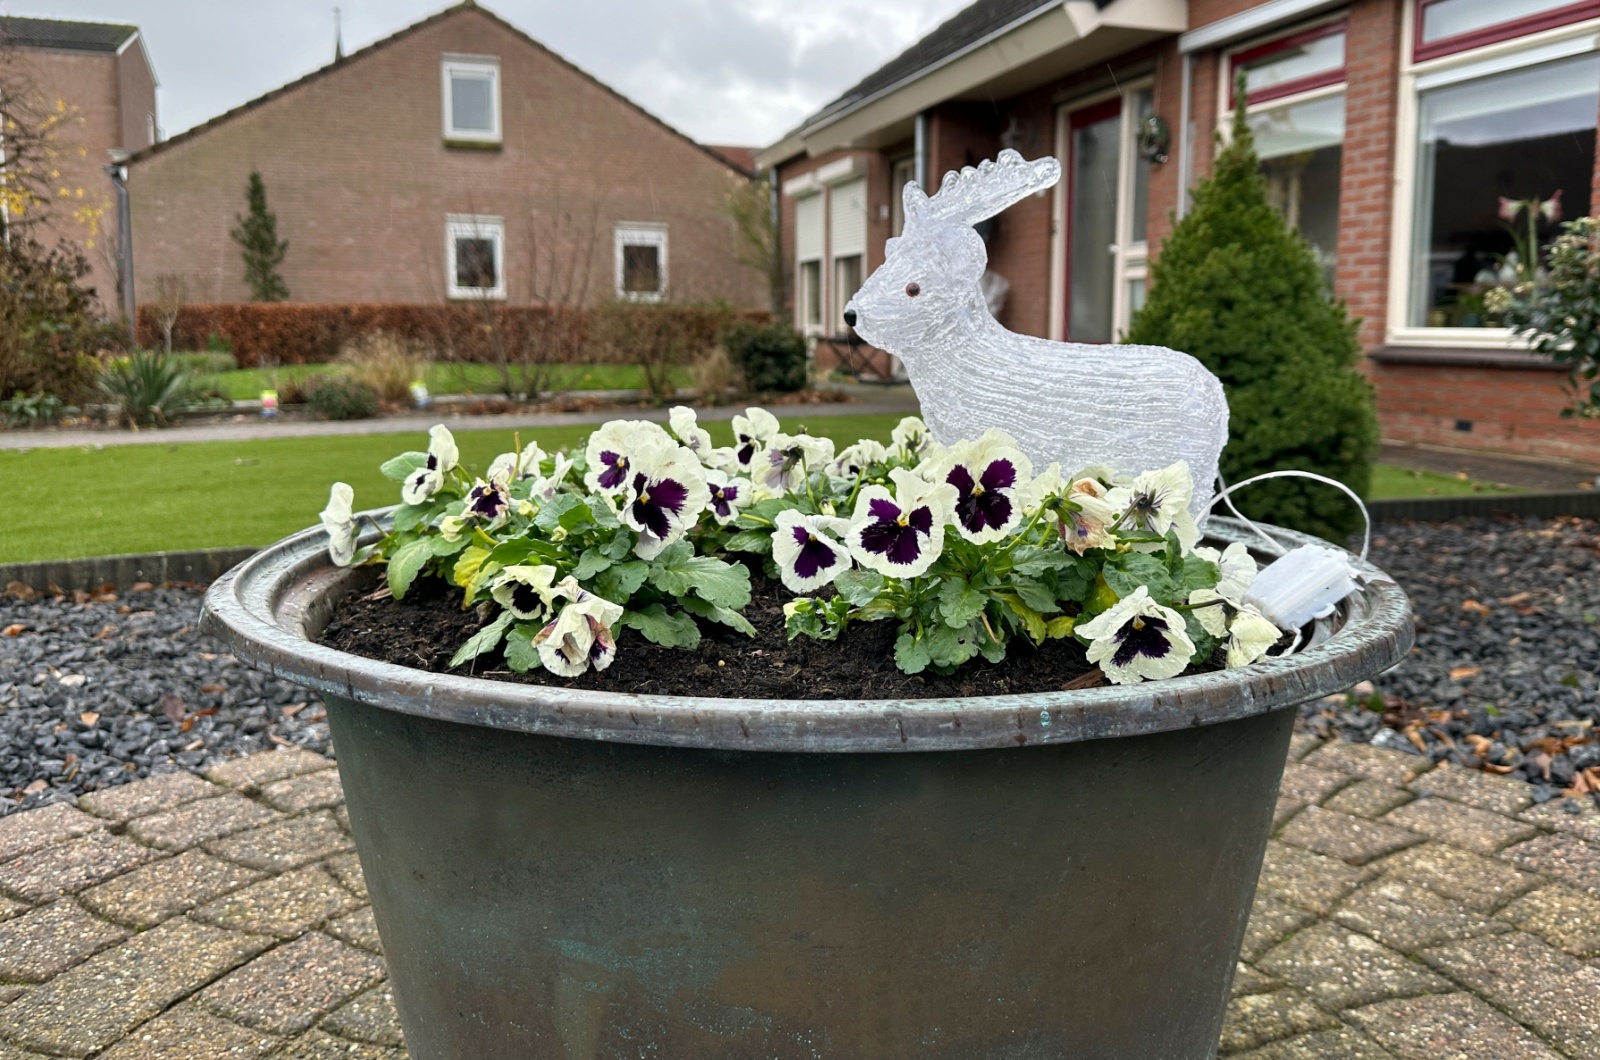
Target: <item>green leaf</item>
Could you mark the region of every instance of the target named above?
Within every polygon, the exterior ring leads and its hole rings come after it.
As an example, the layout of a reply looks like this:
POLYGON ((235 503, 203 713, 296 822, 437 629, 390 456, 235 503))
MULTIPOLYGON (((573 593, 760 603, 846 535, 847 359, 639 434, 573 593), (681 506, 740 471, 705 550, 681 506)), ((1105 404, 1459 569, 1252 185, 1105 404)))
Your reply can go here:
POLYGON ((610 540, 599 546, 602 555, 614 562, 619 562, 625 559, 632 551, 637 536, 631 530, 619 530, 610 540))
POLYGON ((1022 601, 1032 610, 1041 614, 1050 614, 1062 610, 1057 602, 1055 594, 1048 586, 1027 578, 1018 578, 1013 580, 1012 586, 1022 601))
POLYGON ((541 626, 528 623, 517 623, 510 631, 506 638, 504 652, 504 657, 508 667, 515 672, 524 673, 541 665, 536 647, 532 644, 532 638, 540 632, 541 626))
POLYGON ((1191 661, 1203 662, 1209 660, 1220 643, 1219 639, 1205 630, 1192 611, 1184 611, 1185 632, 1196 648, 1191 661))
POLYGON ((839 575, 834 581, 834 585, 839 594, 855 607, 863 607, 871 603, 881 595, 886 584, 884 577, 878 572, 862 568, 853 568, 839 575))
POLYGON ((423 538, 411 541, 400 547, 388 561, 387 572, 388 585, 393 596, 396 600, 402 599, 423 566, 432 557, 428 539, 423 538))
POLYGON ((1184 567, 1182 547, 1174 530, 1168 530, 1165 541, 1165 566, 1170 577, 1176 581, 1181 579, 1184 567))
POLYGON ((1181 588, 1185 595, 1192 590, 1200 588, 1213 588, 1221 581, 1221 572, 1217 564, 1191 554, 1184 559, 1181 581, 1181 588))
POLYGON ((588 503, 580 503, 569 508, 560 514, 558 521, 560 527, 570 533, 577 533, 594 526, 595 522, 591 508, 588 503))
POLYGON ((597 549, 588 549, 582 553, 576 566, 572 572, 572 576, 580 582, 585 582, 614 565, 612 561, 597 549))
POLYGON ((535 546, 530 540, 520 538, 504 541, 495 547, 490 553, 490 559, 504 566, 520 565, 535 555, 535 546))
POLYGON ((953 629, 968 626, 983 610, 989 596, 980 590, 972 589, 965 579, 953 575, 941 585, 939 593, 939 609, 945 624, 953 629))
POLYGON ((979 650, 979 638, 987 638, 987 633, 977 623, 958 629, 947 624, 930 626, 925 635, 926 649, 932 664, 945 673, 975 657, 979 650))
POLYGON ((1062 639, 1071 635, 1077 619, 1071 616, 1061 616, 1050 619, 1046 624, 1046 636, 1050 639, 1062 639))
POLYGON ((685 612, 669 613, 661 603, 654 603, 641 610, 626 610, 621 620, 621 625, 634 629, 651 642, 667 647, 696 648, 701 640, 699 629, 691 615, 685 612))
POLYGON ((769 554, 772 550, 771 529, 743 530, 731 536, 725 545, 727 551, 769 554))
POLYGON ((1021 620, 1029 636, 1036 644, 1045 641, 1047 633, 1047 625, 1042 614, 1030 606, 1016 594, 1008 593, 998 593, 997 598, 1004 602, 1009 610, 1021 620))
POLYGON ((596 575, 593 585, 593 590, 597 595, 616 603, 625 603, 643 583, 649 571, 649 565, 642 561, 635 560, 614 565, 596 575))
POLYGON ((451 580, 458 586, 464 588, 472 584, 478 573, 490 556, 490 552, 474 545, 463 550, 451 569, 451 580))
POLYGON ((416 529, 430 513, 431 505, 414 505, 402 504, 393 512, 391 526, 395 532, 404 532, 416 529))
POLYGON ((895 646, 895 663, 902 672, 909 674, 919 673, 926 669, 932 661, 924 640, 913 636, 910 632, 903 632, 897 639, 895 646))
POLYGON ((560 493, 542 506, 535 517, 535 526, 547 533, 564 524, 564 517, 575 509, 581 509, 580 519, 588 519, 589 511, 583 499, 572 494, 560 493))
POLYGON ((456 555, 468 546, 470 538, 464 534, 459 538, 453 541, 449 540, 438 534, 434 534, 424 538, 428 543, 430 554, 436 557, 443 557, 456 555))
POLYGON ((680 541, 665 550, 650 568, 650 584, 670 596, 682 598, 692 593, 717 606, 740 609, 749 604, 751 592, 748 570, 742 566, 710 557, 694 556, 688 543, 680 541))
POLYGON ((424 452, 409 451, 392 458, 380 465, 380 472, 388 479, 402 483, 415 471, 425 466, 429 455, 424 452))
POLYGON ((605 499, 596 495, 592 495, 587 498, 586 503, 593 521, 595 525, 604 529, 615 529, 621 525, 620 520, 605 499))
POLYGON ((1020 548, 1014 553, 1012 568, 1016 572, 1027 576, 1036 577, 1050 570, 1070 570, 1078 563, 1078 558, 1060 549, 1048 549, 1029 546, 1020 548))
POLYGON ((467 640, 452 658, 449 664, 451 669, 498 647, 513 620, 511 612, 503 612, 491 623, 480 630, 467 640))
POLYGON ((1130 552, 1116 556, 1106 562, 1103 573, 1107 583, 1120 599, 1130 595, 1141 585, 1147 586, 1151 596, 1159 601, 1169 600, 1173 593, 1173 583, 1162 560, 1151 554, 1130 552))
POLYGON ((717 606, 696 596, 686 596, 679 599, 678 603, 685 610, 697 616, 729 626, 751 637, 755 637, 757 632, 754 626, 739 612, 730 608, 717 606))

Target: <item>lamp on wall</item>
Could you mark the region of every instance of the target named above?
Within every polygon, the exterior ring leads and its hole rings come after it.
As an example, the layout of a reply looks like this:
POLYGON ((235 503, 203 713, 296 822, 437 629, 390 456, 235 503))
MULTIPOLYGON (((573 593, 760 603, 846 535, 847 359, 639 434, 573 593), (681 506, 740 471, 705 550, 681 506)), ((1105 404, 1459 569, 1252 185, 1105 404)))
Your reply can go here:
POLYGON ((1164 163, 1168 160, 1171 141, 1171 132, 1167 121, 1160 116, 1151 114, 1140 122, 1137 139, 1138 154, 1145 160, 1153 165, 1164 163))

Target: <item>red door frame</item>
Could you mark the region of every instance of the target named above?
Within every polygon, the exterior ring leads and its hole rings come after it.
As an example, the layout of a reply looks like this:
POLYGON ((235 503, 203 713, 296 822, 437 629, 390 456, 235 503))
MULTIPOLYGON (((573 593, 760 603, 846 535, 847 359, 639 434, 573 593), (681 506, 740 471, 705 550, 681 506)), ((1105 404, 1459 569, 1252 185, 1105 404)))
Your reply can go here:
MULTIPOLYGON (((1076 189, 1075 184, 1076 168, 1073 139, 1077 130, 1121 115, 1122 99, 1118 96, 1068 112, 1067 137, 1064 154, 1066 159, 1066 198, 1062 221, 1063 239, 1063 339, 1072 342, 1072 291, 1070 286, 1072 267, 1072 220, 1076 189)), ((1122 175, 1120 169, 1121 147, 1119 135, 1116 199, 1120 205, 1122 175)), ((1113 292, 1113 308, 1115 305, 1115 286, 1113 292)))

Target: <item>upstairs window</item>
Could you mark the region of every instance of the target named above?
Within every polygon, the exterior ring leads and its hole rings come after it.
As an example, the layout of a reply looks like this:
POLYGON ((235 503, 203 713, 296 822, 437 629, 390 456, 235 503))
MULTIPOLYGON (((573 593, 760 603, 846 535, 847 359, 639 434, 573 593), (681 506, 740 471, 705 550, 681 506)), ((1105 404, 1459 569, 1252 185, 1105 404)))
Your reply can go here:
POLYGON ((447 57, 442 62, 444 137, 447 142, 460 142, 480 144, 498 144, 501 140, 499 65, 496 59, 447 57))
POLYGON ((504 227, 502 218, 476 215, 447 215, 447 293, 450 298, 502 299, 506 297, 504 270, 504 227))
POLYGON ((665 224, 625 222, 617 226, 615 233, 616 294, 620 298, 637 301, 659 301, 665 296, 667 288, 667 228, 665 224))
POLYGON ((1421 61, 1527 35, 1600 15, 1600 0, 1464 0, 1418 0, 1415 61, 1421 61))

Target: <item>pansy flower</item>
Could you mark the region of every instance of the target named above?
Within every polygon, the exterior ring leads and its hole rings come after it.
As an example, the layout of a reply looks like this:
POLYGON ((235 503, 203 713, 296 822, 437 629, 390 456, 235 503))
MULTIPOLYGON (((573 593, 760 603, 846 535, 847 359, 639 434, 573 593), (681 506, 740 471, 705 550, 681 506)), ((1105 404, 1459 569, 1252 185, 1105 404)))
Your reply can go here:
POLYGON ((345 483, 336 481, 331 488, 328 504, 320 514, 320 518, 329 540, 328 549, 331 561, 338 567, 351 566, 357 549, 357 523, 353 515, 353 488, 345 483))
POLYGON ((1163 679, 1179 675, 1190 662, 1196 648, 1186 634, 1184 618, 1179 612, 1156 603, 1150 596, 1146 586, 1141 585, 1111 608, 1086 623, 1080 624, 1075 631, 1090 642, 1087 652, 1088 659, 1099 666, 1112 683, 1129 684, 1148 679, 1163 679))
POLYGON ((704 472, 710 496, 709 506, 718 523, 725 526, 737 518, 740 510, 752 502, 752 486, 748 480, 730 476, 725 472, 714 468, 709 468, 704 472))
POLYGON ((508 484, 540 476, 542 464, 548 455, 534 442, 530 442, 520 453, 510 452, 501 454, 491 463, 485 476, 488 480, 508 484))
POLYGON ((891 433, 891 443, 904 460, 914 460, 926 455, 925 451, 933 440, 929 429, 923 420, 915 416, 903 417, 891 433))
POLYGON ((758 407, 747 408, 745 415, 732 417, 732 426, 735 436, 734 457, 738 467, 747 471, 752 469, 757 455, 766 448, 772 439, 780 433, 780 423, 771 413, 758 407))
POLYGON ((1179 461, 1162 470, 1144 472, 1136 477, 1131 485, 1118 487, 1108 494, 1108 500, 1119 511, 1125 512, 1124 522, 1129 528, 1148 531, 1164 536, 1171 530, 1175 530, 1181 546, 1186 550, 1193 549, 1199 538, 1198 526, 1189 511, 1193 488, 1191 473, 1187 461, 1179 461))
POLYGON ((572 601, 564 606, 558 616, 531 638, 543 666, 558 676, 577 677, 588 669, 604 670, 614 661, 616 648, 611 628, 623 615, 623 607, 580 589, 572 601))
POLYGON ((529 498, 542 502, 547 502, 556 496, 574 465, 574 461, 564 453, 558 452, 554 458, 553 472, 548 476, 540 476, 530 488, 529 498))
POLYGON ((669 411, 669 430, 683 446, 688 449, 703 463, 708 463, 713 451, 711 435, 698 425, 695 410, 686 406, 676 406, 669 411))
POLYGON ((510 505, 509 489, 502 482, 493 480, 477 480, 468 492, 462 515, 490 526, 497 524, 505 515, 510 505))
POLYGON ((1221 577, 1215 588, 1218 595, 1238 607, 1243 601, 1257 573, 1257 563, 1242 542, 1232 542, 1222 552, 1204 545, 1194 548, 1195 555, 1218 566, 1221 577))
POLYGON ((635 552, 641 559, 652 559, 667 546, 683 536, 710 503, 710 493, 703 468, 691 452, 674 442, 667 440, 645 444, 632 451, 626 495, 618 511, 620 520, 639 534, 635 552))
POLYGON ((804 514, 795 509, 787 509, 777 514, 772 539, 774 560, 778 566, 782 583, 793 592, 802 594, 812 592, 830 583, 841 573, 852 566, 850 551, 835 536, 849 531, 849 521, 836 517, 804 514))
POLYGON ((408 505, 420 505, 443 487, 447 475, 459 464, 459 452, 451 432, 444 425, 435 425, 430 431, 430 442, 424 465, 411 473, 402 485, 402 500, 408 505))
POLYGON ((1031 463, 1009 435, 992 427, 976 440, 959 443, 948 450, 940 467, 943 480, 956 488, 955 523, 962 536, 977 544, 993 542, 1009 534, 1021 521, 1023 492, 1031 475, 1031 463))
POLYGON ((642 446, 657 443, 676 444, 659 425, 646 421, 613 420, 606 423, 590 435, 587 445, 585 483, 592 492, 615 492, 626 489, 631 478, 634 452, 642 446))
POLYGON ((519 620, 538 620, 546 617, 556 596, 553 586, 557 568, 547 565, 514 565, 503 568, 496 577, 490 592, 493 599, 519 620))
POLYGON ((852 480, 871 467, 888 461, 890 456, 888 449, 881 443, 872 439, 863 439, 841 450, 828 465, 827 472, 833 478, 852 480))
POLYGON ((1229 668, 1247 665, 1261 658, 1283 635, 1279 628, 1266 618, 1252 605, 1246 604, 1241 607, 1228 626, 1228 639, 1226 645, 1226 663, 1229 668))
POLYGON ((903 467, 890 471, 897 490, 893 496, 882 485, 868 485, 860 493, 847 538, 853 558, 863 566, 889 576, 902 578, 915 577, 925 572, 942 552, 945 526, 950 522, 957 494, 955 487, 948 484, 930 484, 903 467))
POLYGON ((774 496, 805 491, 808 472, 827 466, 834 458, 834 444, 831 439, 816 437, 804 434, 790 435, 780 433, 772 437, 768 448, 755 457, 752 473, 754 483, 774 496))
POLYGON ((1107 498, 1108 491, 1097 479, 1083 478, 1075 481, 1058 503, 1057 510, 1061 519, 1060 530, 1065 546, 1081 556, 1090 548, 1112 548, 1117 544, 1110 528, 1115 519, 1116 511, 1107 498))

